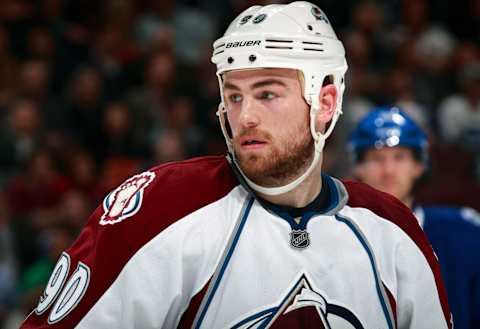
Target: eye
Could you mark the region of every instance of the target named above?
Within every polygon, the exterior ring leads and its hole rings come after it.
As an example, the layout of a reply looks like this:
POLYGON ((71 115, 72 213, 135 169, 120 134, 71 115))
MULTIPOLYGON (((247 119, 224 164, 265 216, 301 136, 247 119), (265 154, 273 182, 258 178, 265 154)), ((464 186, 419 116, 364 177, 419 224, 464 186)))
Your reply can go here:
POLYGON ((365 158, 365 162, 371 164, 378 164, 382 162, 384 160, 377 154, 371 154, 365 158))
POLYGON ((398 152, 400 153, 396 153, 394 157, 396 159, 394 160, 401 161, 407 161, 411 159, 409 158, 411 158, 409 153, 405 152, 398 152))
POLYGON ((231 103, 238 103, 242 101, 242 96, 238 94, 233 94, 229 96, 228 97, 228 98, 231 103))
POLYGON ((268 91, 263 91, 262 93, 261 91, 260 98, 266 100, 271 100, 277 97, 277 95, 272 92, 268 91))

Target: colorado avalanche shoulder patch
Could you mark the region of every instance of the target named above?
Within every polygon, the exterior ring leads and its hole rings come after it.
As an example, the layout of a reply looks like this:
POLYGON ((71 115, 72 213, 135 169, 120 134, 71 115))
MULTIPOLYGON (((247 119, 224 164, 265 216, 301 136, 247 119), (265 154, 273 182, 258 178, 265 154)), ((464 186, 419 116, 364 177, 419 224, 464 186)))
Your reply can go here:
POLYGON ((111 192, 106 196, 103 202, 103 206, 104 212, 100 219, 100 225, 114 224, 122 221, 134 215, 138 212, 142 205, 143 193, 145 189, 155 178, 155 173, 148 171, 132 176, 111 192))

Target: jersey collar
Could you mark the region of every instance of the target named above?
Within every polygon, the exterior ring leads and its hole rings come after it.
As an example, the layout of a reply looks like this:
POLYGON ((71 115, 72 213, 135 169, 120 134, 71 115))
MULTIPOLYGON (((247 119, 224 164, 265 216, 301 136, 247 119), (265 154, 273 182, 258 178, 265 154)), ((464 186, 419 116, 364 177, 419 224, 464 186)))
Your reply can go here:
POLYGON ((227 159, 232 169, 243 188, 257 200, 265 209, 278 215, 288 214, 289 219, 293 217, 289 214, 296 215, 295 217, 305 216, 306 214, 317 215, 334 215, 347 204, 348 198, 348 193, 345 187, 341 181, 326 174, 322 174, 322 188, 320 193, 311 203, 304 207, 300 208, 286 207, 273 204, 259 197, 250 187, 243 178, 243 176, 238 172, 238 168, 232 163, 229 156, 227 154, 227 159))

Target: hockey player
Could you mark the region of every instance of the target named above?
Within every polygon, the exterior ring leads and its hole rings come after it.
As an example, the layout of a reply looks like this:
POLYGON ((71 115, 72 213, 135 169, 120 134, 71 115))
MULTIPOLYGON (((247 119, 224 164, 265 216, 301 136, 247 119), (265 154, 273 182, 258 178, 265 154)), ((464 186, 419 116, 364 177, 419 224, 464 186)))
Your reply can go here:
POLYGON ((212 59, 217 66, 221 98, 218 114, 229 152, 227 156, 199 158, 160 166, 130 178, 109 194, 91 217, 76 242, 62 254, 37 306, 23 324, 23 328, 215 328, 399 328, 432 329, 451 328, 449 311, 437 261, 420 227, 408 208, 393 198, 359 183, 346 182, 321 174, 322 149, 340 114, 346 65, 343 45, 337 38, 327 17, 318 7, 307 2, 295 2, 287 5, 254 6, 241 13, 230 25, 222 38, 215 42, 212 59))
POLYGON ((355 163, 355 175, 362 181, 377 189, 392 194, 413 210, 420 224, 424 229, 435 251, 438 256, 456 329, 471 329, 480 328, 480 216, 475 210, 466 208, 426 207, 415 204, 413 193, 416 182, 424 172, 427 159, 427 140, 426 135, 409 116, 396 107, 375 108, 360 122, 352 133, 349 142, 349 148, 355 163))

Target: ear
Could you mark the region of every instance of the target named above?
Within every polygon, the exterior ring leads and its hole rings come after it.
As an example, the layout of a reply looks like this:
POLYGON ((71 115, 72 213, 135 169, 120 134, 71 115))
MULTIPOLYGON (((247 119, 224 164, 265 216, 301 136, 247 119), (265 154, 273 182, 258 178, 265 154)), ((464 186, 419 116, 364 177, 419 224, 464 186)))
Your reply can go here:
POLYGON ((421 163, 417 161, 414 170, 414 175, 415 179, 416 179, 420 178, 422 174, 423 174, 425 170, 425 166, 421 163))
POLYGON ((365 165, 364 167, 363 163, 358 163, 353 166, 352 173, 355 178, 356 179, 362 181, 366 170, 365 165))
POLYGON ((337 104, 337 94, 338 96, 337 90, 334 84, 329 84, 324 86, 323 86, 320 92, 319 97, 319 102, 320 106, 319 110, 317 114, 316 122, 318 128, 321 128, 327 124, 332 118, 335 112, 337 104))

